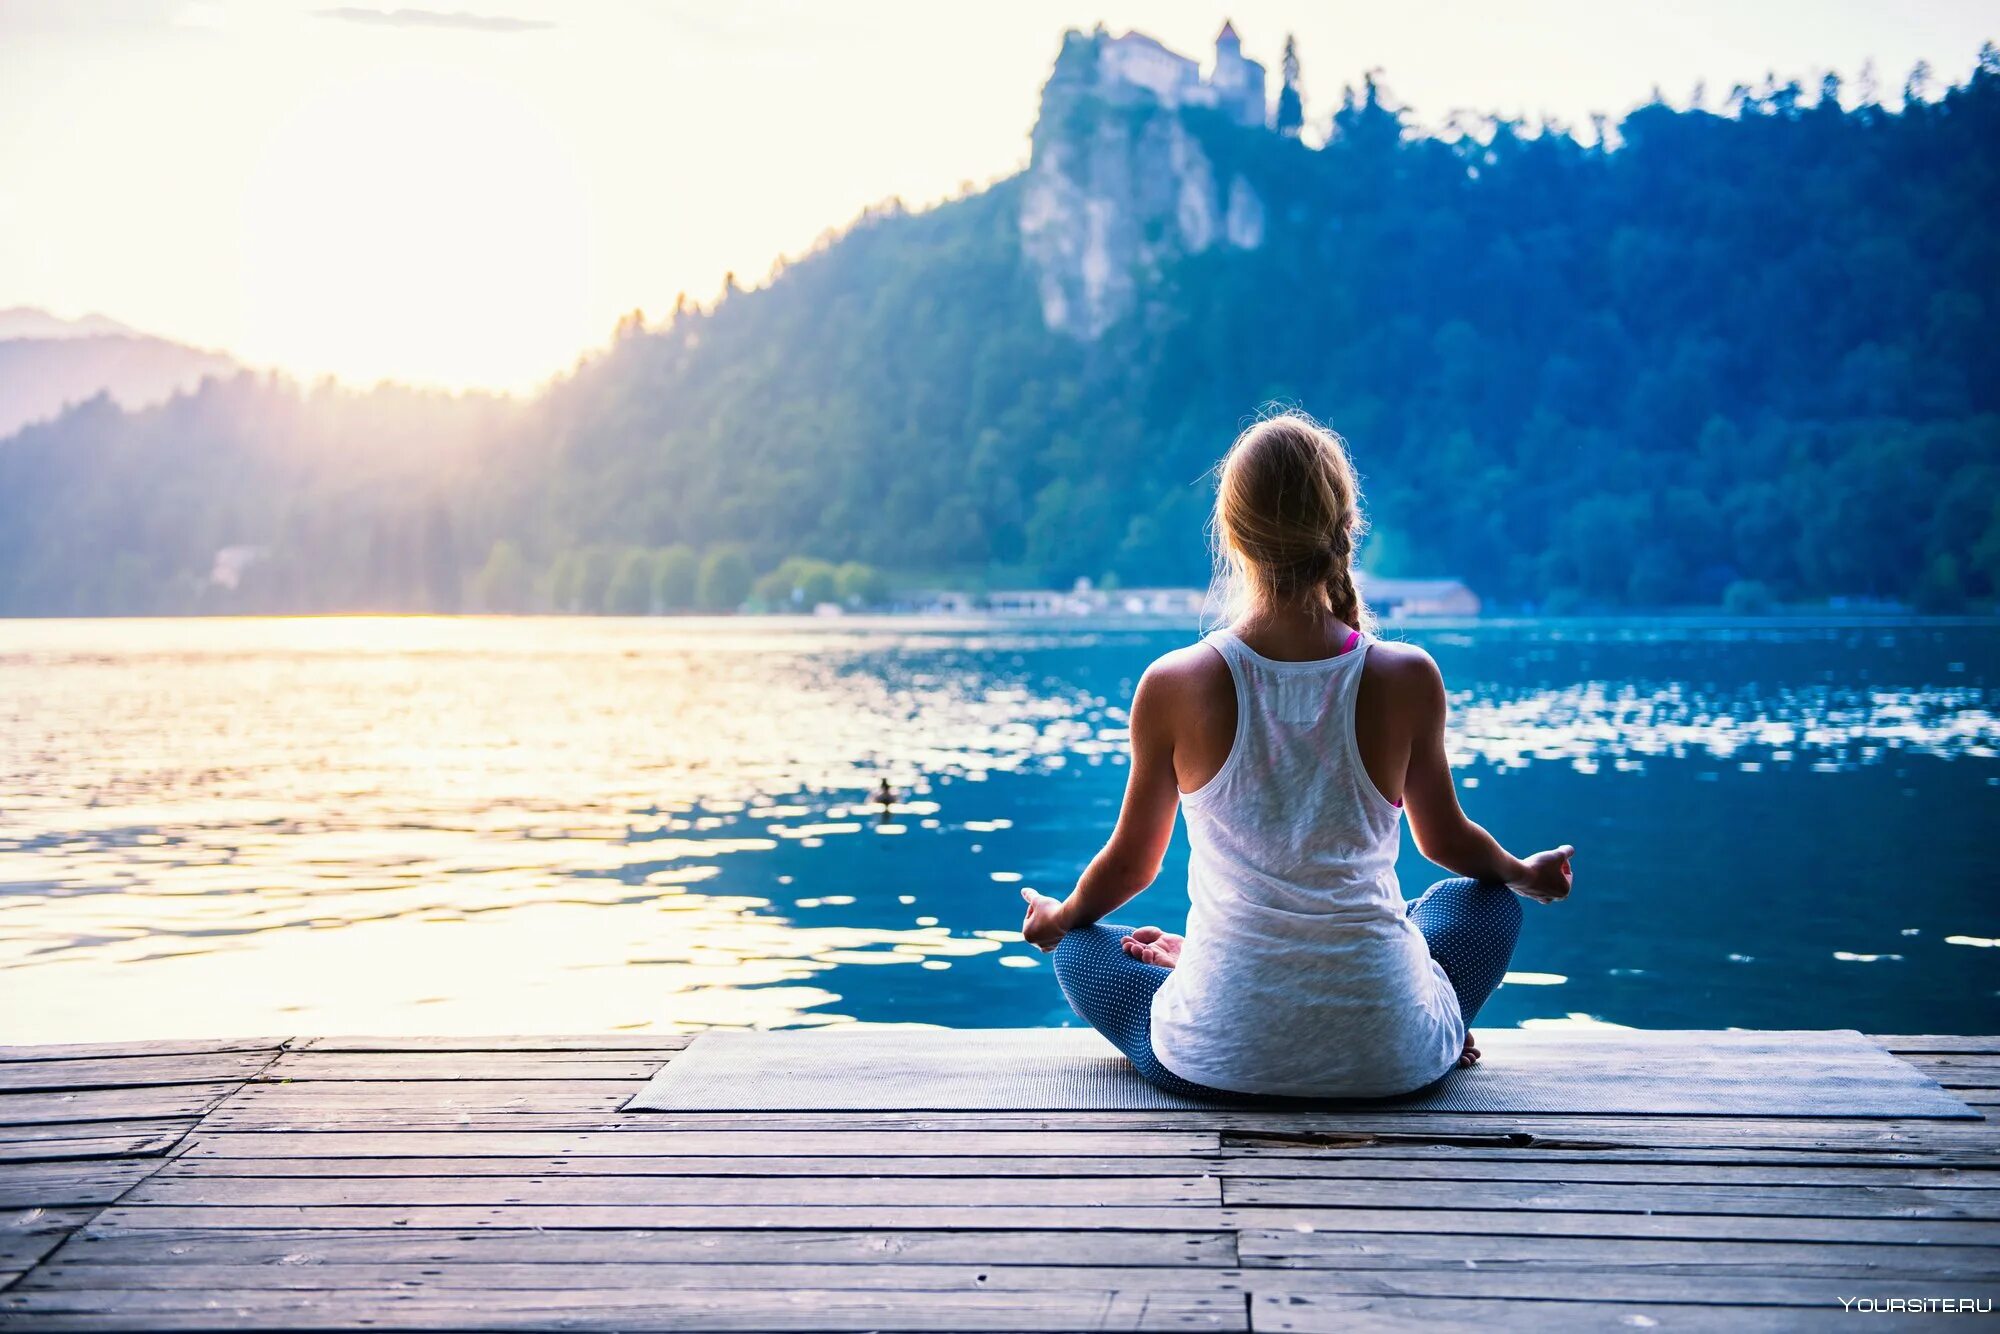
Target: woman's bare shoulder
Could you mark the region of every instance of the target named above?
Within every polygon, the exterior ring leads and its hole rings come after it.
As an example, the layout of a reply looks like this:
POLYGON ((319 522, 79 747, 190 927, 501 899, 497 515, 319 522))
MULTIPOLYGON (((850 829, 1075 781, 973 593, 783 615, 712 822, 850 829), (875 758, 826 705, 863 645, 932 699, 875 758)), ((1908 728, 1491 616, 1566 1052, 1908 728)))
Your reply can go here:
POLYGON ((1166 652, 1157 659, 1146 669, 1145 678, 1185 685, 1208 683, 1219 677, 1226 680, 1229 675, 1227 664, 1219 651, 1206 642, 1199 642, 1166 652))
POLYGON ((1399 674, 1436 675, 1438 671, 1434 660, 1428 652, 1416 644, 1401 640, 1375 639, 1370 648, 1368 666, 1399 674))
POLYGON ((1156 659, 1147 669, 1140 681, 1137 701, 1157 700, 1163 704, 1185 704, 1212 696, 1220 692, 1234 695, 1228 666, 1218 651, 1206 643, 1195 643, 1169 652, 1156 659))
POLYGON ((1395 699, 1414 701, 1426 699, 1442 690, 1442 675, 1435 661, 1422 647, 1404 641, 1376 640, 1371 646, 1364 670, 1367 677, 1395 699))

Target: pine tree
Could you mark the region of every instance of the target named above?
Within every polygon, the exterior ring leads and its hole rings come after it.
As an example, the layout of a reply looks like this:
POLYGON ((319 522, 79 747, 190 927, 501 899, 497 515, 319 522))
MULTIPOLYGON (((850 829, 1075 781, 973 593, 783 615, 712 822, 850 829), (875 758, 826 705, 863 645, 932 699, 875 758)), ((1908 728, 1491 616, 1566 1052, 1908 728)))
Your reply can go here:
POLYGON ((1288 34, 1285 44, 1282 64, 1283 86, 1278 100, 1275 126, 1279 134, 1294 138, 1299 136, 1303 128, 1303 109, 1300 85, 1300 71, 1294 36, 1288 34))

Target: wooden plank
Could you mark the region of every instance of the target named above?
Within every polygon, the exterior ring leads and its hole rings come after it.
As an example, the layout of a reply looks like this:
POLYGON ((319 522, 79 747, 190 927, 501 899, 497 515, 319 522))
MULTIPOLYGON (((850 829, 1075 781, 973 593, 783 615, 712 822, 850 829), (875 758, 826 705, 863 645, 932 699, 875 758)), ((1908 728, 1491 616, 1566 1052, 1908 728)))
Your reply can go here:
MULTIPOLYGON (((646 1292, 783 1288, 894 1292, 1072 1292, 1141 1290, 1156 1285, 1186 1290, 1196 1286, 1184 1272, 1154 1268, 1011 1265, 628 1264, 489 1264, 452 1267, 424 1263, 300 1265, 67 1265, 47 1262, 14 1291, 121 1292, 327 1292, 424 1294, 587 1291, 646 1292)), ((1666 1274, 1640 1268, 1528 1272, 1449 1266, 1427 1269, 1248 1271, 1218 1268, 1200 1275, 1200 1291, 1218 1295, 1279 1288, 1287 1292, 1544 1299, 1563 1292, 1594 1300, 1710 1305, 1762 1305, 1834 1307, 1860 1285, 1910 1284, 1910 1277, 1865 1272, 1769 1275, 1706 1270, 1666 1274)), ((1927 1273, 1917 1281, 1936 1287, 1949 1283, 1955 1293, 2000 1287, 1992 1279, 1927 1273)))
POLYGON ((1247 1269, 1272 1267, 1352 1270, 1464 1268, 1519 1273, 1603 1272, 1630 1268, 1652 1274, 1774 1276, 1848 1276, 1878 1278, 2000 1279, 2000 1250, 1981 1246, 1763 1242, 1555 1236, 1302 1231, 1287 1229, 1252 1229, 1238 1235, 1240 1262, 1247 1269))
POLYGON ((2000 1035, 1969 1036, 1965 1035, 1869 1035, 1871 1041, 1900 1056, 1922 1053, 1975 1053, 2000 1054, 2000 1035))
POLYGON ((1224 1135, 1222 1152, 1231 1163, 1314 1161, 1405 1163, 1501 1162, 1562 1164, 1780 1166, 1837 1169, 1847 1167, 1919 1167, 2000 1170, 2000 1156, 1993 1150, 1911 1151, 1831 1151, 1810 1149, 1617 1146, 1597 1149, 1493 1147, 1481 1144, 1435 1144, 1389 1140, 1351 1144, 1297 1144, 1224 1135))
POLYGON ((1298 1140, 1316 1137, 1334 1140, 1390 1135, 1433 1144, 1480 1139, 1511 1147, 1663 1146, 1865 1148, 1870 1149, 1975 1146, 2000 1148, 2000 1125, 1988 1120, 1833 1118, 1826 1119, 1639 1116, 1506 1115, 1469 1113, 1323 1112, 1205 1109, 1180 1111, 1060 1112, 941 1112, 691 1113, 633 1112, 623 1118, 653 1129, 833 1130, 923 1129, 1010 1130, 1115 1128, 1134 1131, 1200 1128, 1229 1134, 1298 1140))
POLYGON ((304 1105, 282 1108, 224 1106, 219 1106, 203 1120, 203 1130, 236 1133, 290 1132, 320 1134, 371 1131, 406 1133, 466 1132, 608 1132, 630 1129, 635 1118, 607 1109, 589 1112, 484 1111, 468 1108, 421 1109, 393 1108, 375 1110, 347 1107, 320 1111, 304 1105))
POLYGON ((80 1136, 126 1136, 141 1138, 163 1134, 181 1134, 197 1125, 199 1119, 194 1116, 136 1119, 121 1121, 98 1121, 83 1125, 62 1122, 45 1124, 0 1124, 0 1145, 27 1144, 42 1141, 70 1139, 80 1136))
POLYGON ((138 1230, 82 1231, 58 1257, 67 1264, 237 1264, 291 1267, 342 1263, 460 1265, 476 1268, 501 1263, 577 1264, 727 1262, 731 1263, 894 1264, 965 1263, 1040 1265, 1227 1267, 1236 1263, 1235 1235, 1218 1231, 1083 1230, 1079 1231, 972 1229, 954 1231, 869 1230, 844 1228, 837 1230, 599 1230, 543 1231, 497 1228, 485 1231, 408 1229, 138 1230))
MULTIPOLYGON (((1890 1282, 1846 1275, 1813 1277, 1737 1275, 1733 1274, 1663 1275, 1631 1271, 1544 1273, 1493 1272, 1461 1267, 1430 1270, 1328 1270, 1286 1271, 1282 1279, 1267 1278, 1252 1289, 1260 1297, 1279 1291, 1288 1295, 1352 1295, 1479 1299, 1501 1302, 1529 1301, 1543 1307, 1573 1301, 1671 1304, 1681 1306, 1811 1307, 1830 1318, 1841 1315, 1840 1297, 1854 1297, 1865 1290, 1879 1296, 1889 1295, 1890 1282)), ((1935 1292, 1948 1281, 1952 1296, 2000 1296, 2000 1282, 1932 1279, 1918 1281, 1935 1292)), ((1894 1284, 1895 1295, 1911 1295, 1908 1279, 1894 1284)))
POLYGON ((497 1109, 530 1105, 581 1112, 604 1102, 621 1103, 646 1082, 644 1077, 587 1076, 560 1079, 462 1078, 399 1078, 393 1081, 321 1078, 247 1084, 236 1096, 238 1104, 308 1103, 328 1107, 452 1107, 483 1106, 497 1109))
POLYGON ((529 1177, 263 1178, 185 1176, 171 1179, 154 1178, 134 1188, 124 1201, 128 1205, 208 1206, 227 1209, 262 1206, 600 1205, 911 1206, 1093 1206, 1107 1208, 1221 1203, 1223 1184, 1214 1178, 1090 1177, 994 1178, 969 1185, 965 1179, 945 1177, 685 1177, 575 1176, 529 1177))
MULTIPOLYGON (((835 1178, 921 1177, 982 1181, 997 1178, 1185 1178, 1191 1173, 1214 1173, 1218 1163, 1188 1156, 1098 1158, 1019 1156, 991 1157, 842 1156, 825 1158, 720 1156, 518 1158, 508 1157, 391 1158, 360 1159, 196 1158, 183 1155, 159 1173, 161 1180, 213 1180, 233 1178, 495 1177, 565 1177, 682 1178, 686 1177, 835 1178)), ((1927 1184, 1885 1180, 1876 1184, 1927 1184)))
MULTIPOLYGON (((941 1228, 976 1228, 1010 1230, 1111 1228, 1147 1231, 1212 1231, 1228 1226, 1214 1206, 1107 1207, 1090 1205, 1034 1206, 965 1204, 941 1206, 877 1205, 864 1207, 811 1205, 384 1205, 270 1206, 134 1205, 121 1203, 102 1212, 93 1223, 93 1232, 119 1229, 428 1228, 689 1228, 709 1230, 764 1228, 919 1230, 941 1228)), ((1920 1224, 1940 1230, 1981 1228, 1985 1223, 1920 1224)), ((1895 1220, 1900 1227, 1916 1228, 1915 1220, 1895 1220)), ((1254 1210, 1248 1216, 1265 1226, 1265 1220, 1254 1210)))
POLYGON ((288 1053, 278 1057, 262 1075, 263 1081, 337 1081, 358 1082, 576 1080, 606 1079, 644 1081, 653 1077, 675 1053, 667 1051, 617 1053, 469 1052, 362 1053, 309 1051, 288 1053))
POLYGON ((1984 1220, 1838 1217, 1826 1218, 1799 1215, 1620 1213, 1596 1213, 1532 1210, 1365 1208, 1223 1208, 1216 1217, 1216 1225, 1241 1231, 1287 1229, 1308 1232, 1358 1232, 1549 1236, 1577 1236, 1738 1241, 1846 1242, 1892 1245, 2000 1246, 2000 1225, 1984 1220))
POLYGON ((49 1061, 126 1057, 187 1056, 253 1052, 276 1053, 287 1044, 284 1038, 245 1038, 241 1039, 202 1039, 0 1046, 0 1062, 49 1061))
POLYGON ((1537 1118, 1443 1114, 1358 1114, 1255 1112, 897 1113, 717 1113, 683 1114, 481 1108, 475 1097, 440 1106, 379 1108, 315 1105, 308 1092, 328 1085, 298 1085, 285 1105, 243 1103, 251 1088, 217 1108, 203 1129, 240 1132, 443 1131, 733 1131, 771 1135, 834 1131, 887 1133, 1116 1130, 1128 1132, 1219 1132, 1241 1138, 1356 1143, 1391 1135, 1411 1143, 1484 1143, 1525 1148, 1768 1148, 1837 1152, 2000 1152, 2000 1126, 1991 1121, 1760 1120, 1716 1118, 1537 1118))
POLYGON ((190 1140, 187 1157, 362 1157, 607 1155, 634 1156, 761 1154, 812 1157, 893 1155, 944 1156, 953 1154, 1066 1156, 1192 1154, 1211 1155, 1223 1144, 1231 1160, 1525 1161, 1571 1163, 1703 1163, 1906 1166, 1923 1164, 1991 1169, 2000 1159, 1994 1150, 1835 1152, 1811 1149, 1746 1149, 1617 1147, 1604 1149, 1498 1148, 1484 1145, 1391 1141, 1335 1145, 1255 1140, 1203 1132, 1023 1131, 791 1132, 776 1134, 740 1130, 655 1132, 628 1128, 650 1122, 636 1117, 620 1123, 625 1129, 572 1131, 494 1130, 478 1124, 441 1131, 205 1131, 190 1140))
POLYGON ((526 1130, 549 1132, 608 1132, 632 1129, 632 1118, 611 1112, 471 1112, 467 1110, 413 1110, 394 1108, 372 1112, 353 1107, 321 1113, 308 1108, 289 1108, 275 1114, 256 1108, 241 1110, 220 1106, 202 1120, 202 1129, 229 1134, 271 1134, 276 1131, 297 1134, 346 1134, 360 1130, 398 1134, 437 1134, 451 1130, 481 1134, 512 1134, 526 1130))
MULTIPOLYGON (((1639 1327, 1667 1330, 1727 1331, 1731 1334, 1789 1334, 1802 1328, 1802 1313, 1789 1307, 1695 1307, 1661 1304, 1547 1300, 1514 1302, 1352 1294, 1286 1292, 1281 1290, 1255 1292, 1250 1307, 1251 1328, 1271 1334, 1347 1334, 1358 1329, 1432 1334, 1439 1329, 1519 1330, 1553 1334, 1639 1327)), ((1872 1327, 1895 1329, 1909 1327, 1892 1316, 1869 1320, 1872 1327)), ((1837 1302, 1828 1308, 1826 1322, 1842 1316, 1837 1302)))
MULTIPOLYGON (((809 1157, 695 1156, 642 1157, 584 1156, 531 1158, 479 1156, 376 1158, 287 1158, 201 1157, 185 1154, 160 1172, 161 1179, 234 1177, 541 1176, 706 1176, 1145 1177, 1184 1176, 1194 1169, 1226 1178, 1362 1180, 1491 1181, 1838 1187, 1951 1187, 1957 1189, 2000 1189, 2000 1163, 1975 1168, 1830 1165, 1636 1164, 1485 1160, 1411 1161, 1391 1159, 1214 1158, 1183 1155, 1091 1158, 859 1156, 809 1157)), ((457 1147, 476 1155, 479 1137, 462 1137, 457 1147)))
MULTIPOLYGON (((823 1288, 950 1286, 969 1288, 1120 1286, 1158 1279, 1158 1268, 1188 1269, 1189 1255, 1164 1252, 1150 1265, 1014 1260, 1007 1234, 955 1234, 970 1243, 993 1235, 999 1251, 916 1260, 871 1249, 858 1263, 851 1255, 799 1257, 810 1246, 781 1250, 769 1244, 789 1234, 748 1234, 760 1247, 703 1238, 705 1249, 674 1260, 630 1260, 592 1234, 533 1234, 569 1245, 554 1261, 497 1258, 469 1246, 439 1249, 417 1238, 368 1238, 378 1253, 391 1248, 398 1258, 329 1260, 313 1248, 246 1246, 235 1232, 217 1232, 200 1251, 179 1243, 166 1255, 158 1245, 135 1260, 104 1260, 73 1244, 23 1284, 37 1288, 431 1288, 643 1288, 647 1286, 817 1286, 823 1288), (909 1274, 914 1265, 947 1271, 934 1277, 909 1274)), ((1691 1288, 1736 1280, 1815 1278, 1857 1284, 1995 1284, 2000 1278, 1995 1252, 1974 1246, 1860 1246, 1693 1242, 1609 1242, 1600 1238, 1425 1238, 1421 1236, 1364 1236, 1349 1249, 1285 1255, 1288 1271, 1456 1273, 1472 1285, 1488 1275, 1517 1280, 1516 1296, 1564 1290, 1576 1277, 1618 1276, 1691 1288)), ((1201 1282, 1216 1293, 1254 1286, 1321 1290, 1315 1276, 1272 1276, 1272 1266, 1237 1267, 1217 1259, 1201 1282)), ((1755 1300, 1738 1289, 1727 1300, 1755 1300)), ((1011 1234, 1049 1239, 1067 1234, 1011 1234)))
POLYGON ((341 1081, 327 1080, 247 1084, 230 1098, 230 1110, 280 1110, 306 1107, 318 1111, 349 1109, 371 1113, 397 1109, 479 1112, 488 1114, 614 1112, 646 1082, 642 1079, 489 1080, 468 1078, 456 1080, 341 1081))
POLYGON ((110 1137, 83 1137, 26 1142, 18 1144, 0 1144, 0 1165, 27 1163, 72 1162, 100 1159, 161 1156, 173 1146, 176 1137, 146 1137, 114 1136, 110 1137))
POLYGON ((227 1094, 229 1085, 200 1084, 58 1092, 0 1094, 0 1125, 52 1125, 70 1123, 201 1116, 227 1094))
MULTIPOLYGON (((1742 1214, 1853 1218, 1967 1219, 2000 1221, 2000 1198, 1991 1191, 1909 1187, 1711 1186, 1673 1184, 1607 1185, 1585 1182, 1252 1178, 1222 1181, 1223 1201, 1232 1206, 1349 1206, 1363 1208, 1531 1210, 1607 1213, 1742 1214)), ((166 1189, 158 1184, 140 1190, 166 1189)))
POLYGON ((1399 1160, 1390 1158, 1223 1156, 1212 1170, 1226 1178, 1425 1181, 1493 1181, 1622 1184, 1687 1184, 1713 1186, 1950 1187, 1957 1189, 2000 1189, 2000 1162, 1989 1159, 1970 1169, 1947 1166, 1879 1166, 1847 1164, 1834 1155, 1823 1155, 1821 1162, 1802 1165, 1744 1164, 1624 1163, 1585 1159, 1544 1160, 1529 1153, 1498 1159, 1399 1160))
POLYGON ((316 1329, 369 1325, 408 1329, 472 1329, 594 1325, 625 1330, 957 1330, 976 1331, 1245 1329, 1245 1299, 1242 1295, 1179 1291, 1150 1285, 1140 1291, 973 1292, 926 1290, 906 1292, 805 1289, 726 1289, 590 1290, 359 1294, 351 1291, 306 1293, 235 1290, 196 1292, 11 1291, 0 1295, 0 1315, 12 1329, 130 1328, 136 1322, 153 1329, 214 1328, 235 1325, 316 1329))
POLYGON ((326 1052, 588 1052, 627 1053, 635 1051, 674 1051, 686 1048, 693 1034, 641 1034, 450 1036, 313 1037, 298 1039, 288 1045, 294 1050, 326 1052))
MULTIPOLYGON (((316 1291, 327 1290, 447 1292, 598 1290, 660 1291, 681 1288, 729 1289, 783 1287, 830 1290, 951 1291, 1126 1290, 1157 1284, 1184 1288, 1196 1286, 1163 1267, 1098 1266, 983 1263, 875 1264, 745 1263, 722 1260, 686 1263, 606 1262, 517 1262, 443 1266, 429 1262, 254 1265, 177 1262, 173 1264, 67 1263, 59 1259, 43 1264, 15 1290, 123 1291, 156 1290, 316 1291)), ((1200 1275, 1199 1287, 1215 1293, 1247 1292, 1245 1274, 1233 1268, 1216 1268, 1200 1275)))
POLYGON ((117 1056, 52 1061, 42 1060, 0 1062, 0 1093, 12 1093, 241 1082, 257 1074, 271 1062, 276 1052, 254 1050, 242 1052, 117 1056))
POLYGON ((2000 1087, 2000 1054, 1967 1054, 1963 1055, 1915 1055, 1905 1058, 1913 1066, 1948 1090, 1973 1089, 1988 1089, 2000 1087))
POLYGON ((0 1127, 0 1162, 32 1162, 120 1156, 155 1156, 166 1153, 198 1123, 191 1119, 0 1127))
POLYGON ((146 1159, 94 1159, 70 1162, 0 1165, 0 1209, 19 1209, 39 1206, 100 1205, 114 1201, 160 1166, 157 1160, 146 1159))
POLYGON ((53 1208, 49 1207, 34 1207, 13 1211, 0 1211, 0 1269, 19 1270, 36 1262, 92 1217, 96 1210, 86 1207, 53 1208))
POLYGON ((780 1135, 742 1131, 650 1131, 643 1120, 632 1119, 621 1130, 581 1132, 324 1132, 198 1133, 185 1153, 188 1158, 364 1158, 430 1157, 475 1154, 482 1157, 581 1157, 765 1156, 832 1157, 959 1156, 1062 1157, 1212 1155, 1220 1148, 1220 1136, 1206 1131, 954 1132, 797 1132, 780 1135))

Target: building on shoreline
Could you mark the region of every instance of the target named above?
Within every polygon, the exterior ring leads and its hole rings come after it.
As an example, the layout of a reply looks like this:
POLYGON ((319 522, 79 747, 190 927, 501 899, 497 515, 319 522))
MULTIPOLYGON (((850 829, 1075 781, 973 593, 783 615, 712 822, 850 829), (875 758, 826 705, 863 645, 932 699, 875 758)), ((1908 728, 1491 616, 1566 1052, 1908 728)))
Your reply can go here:
MULTIPOLYGON (((896 610, 942 615, 998 615, 1028 617, 1160 617, 1202 619, 1209 609, 1210 590, 1202 587, 1101 588, 1084 578, 1067 590, 1043 588, 1003 589, 977 593, 960 590, 928 589, 910 590, 896 600, 896 610)), ((1361 593, 1378 615, 1388 620, 1409 617, 1478 617, 1482 601, 1463 581, 1452 578, 1403 579, 1375 578, 1362 574, 1361 593)))

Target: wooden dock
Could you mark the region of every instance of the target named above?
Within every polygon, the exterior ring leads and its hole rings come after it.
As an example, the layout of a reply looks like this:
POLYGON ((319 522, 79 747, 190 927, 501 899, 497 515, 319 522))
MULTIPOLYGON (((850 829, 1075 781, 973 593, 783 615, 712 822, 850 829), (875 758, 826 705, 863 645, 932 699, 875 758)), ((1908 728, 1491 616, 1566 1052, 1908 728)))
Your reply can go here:
MULTIPOLYGON (((1394 1327, 1794 1329, 1845 1320, 1842 1301, 2000 1298, 2000 1123, 1980 1122, 1257 1112, 622 1114, 617 1108, 681 1046, 681 1039, 634 1037, 254 1040, 0 1049, 0 1329, 32 1329, 1231 1330, 1299 1331, 1394 1327)), ((1879 1041, 1984 1110, 2000 1108, 2000 1037, 1891 1037, 1879 1041)))

